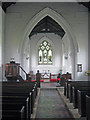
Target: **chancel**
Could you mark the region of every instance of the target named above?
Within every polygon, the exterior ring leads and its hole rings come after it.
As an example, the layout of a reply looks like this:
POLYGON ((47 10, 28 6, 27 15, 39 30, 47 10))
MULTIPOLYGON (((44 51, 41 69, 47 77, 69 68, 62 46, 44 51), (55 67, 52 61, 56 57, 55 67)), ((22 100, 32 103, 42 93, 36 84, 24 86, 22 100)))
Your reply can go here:
POLYGON ((0 120, 20 120, 43 119, 53 119, 78 120, 90 120, 90 53, 90 2, 55 2, 18 2, 1 2, 0 11, 0 120))

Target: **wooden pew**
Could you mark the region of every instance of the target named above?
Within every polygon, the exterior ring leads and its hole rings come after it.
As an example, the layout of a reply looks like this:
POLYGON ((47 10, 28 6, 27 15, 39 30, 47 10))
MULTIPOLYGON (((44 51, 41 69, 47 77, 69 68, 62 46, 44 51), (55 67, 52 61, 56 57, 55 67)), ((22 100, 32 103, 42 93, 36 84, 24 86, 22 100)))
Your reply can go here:
POLYGON ((68 98, 69 97, 68 90, 68 84, 76 81, 68 80, 70 81, 65 81, 64 91, 64 95, 68 98))
POLYGON ((73 89, 71 88, 75 87, 79 87, 77 88, 82 87, 89 87, 90 86, 90 82, 80 82, 82 83, 78 82, 80 83, 77 82, 76 83, 70 84, 68 86, 68 92, 69 96, 68 94, 70 102, 73 102, 72 97, 73 99, 73 89))
MULTIPOLYGON (((32 87, 33 88, 35 89, 36 95, 37 96, 37 93, 38 91, 37 91, 37 83, 34 82, 23 82, 23 83, 18 83, 18 82, 17 83, 11 83, 10 81, 7 85, 7 82, 2 83, 2 90, 5 87, 9 86, 10 88, 12 86, 18 88, 18 87, 30 87, 30 88, 32 87)), ((29 89, 27 88, 27 89, 29 89)), ((26 88, 25 88, 26 89, 26 88)))
MULTIPOLYGON (((22 83, 18 84, 20 83, 13 83, 15 84, 9 83, 3 83, 2 89, 3 87, 2 91, 3 89, 3 96, 7 96, 7 94, 10 98, 13 94, 13 96, 29 96, 29 99, 32 99, 28 101, 31 101, 31 103, 29 103, 31 106, 31 112, 32 114, 34 104, 35 98, 37 94, 38 93, 34 91, 38 91, 37 90, 36 86, 37 88, 36 84, 34 87, 33 85, 30 91, 30 84, 34 84, 35 83, 26 84, 28 83, 23 84, 25 83, 20 84, 22 83), (29 93, 32 92, 31 97, 30 97, 29 93)), ((29 110, 26 112, 29 112, 30 114, 29 110)), ((30 110, 30 107, 29 108, 30 110)))
POLYGON ((31 113, 33 113, 33 108, 35 100, 35 94, 36 94, 34 90, 34 87, 33 89, 31 88, 30 90, 26 89, 27 90, 20 88, 22 89, 18 88, 16 89, 10 88, 5 88, 3 94, 2 92, 2 96, 8 96, 6 95, 11 96, 24 96, 28 97, 29 96, 31 107, 31 113), (31 91, 31 95, 30 93, 31 91))
MULTIPOLYGON (((25 109, 26 111, 25 112, 27 116, 25 117, 28 118, 29 118, 31 114, 31 108, 32 110, 31 105, 31 94, 27 95, 29 94, 23 93, 17 94, 17 91, 16 93, 12 92, 8 93, 10 92, 7 92, 3 94, 2 97, 3 97, 2 102, 3 104, 6 100, 8 104, 9 102, 10 104, 10 101, 15 103, 15 102, 19 102, 19 104, 21 99, 21 103, 25 104, 25 109), (12 97, 13 95, 13 99, 16 98, 14 101, 9 97, 12 97), (27 98, 26 100, 26 104, 22 102, 25 102, 25 99, 23 97, 27 98), (7 95, 9 99, 7 101, 6 97, 7 95), (17 96, 19 100, 17 101, 17 96), (22 97, 22 101, 21 98, 20 97, 22 97), (29 96, 30 97, 28 97, 28 96, 29 96)), ((3 106, 2 105, 2 107, 3 107, 3 106)))
POLYGON ((78 108, 78 101, 77 90, 82 90, 80 91, 86 90, 90 90, 90 86, 77 86, 75 87, 76 86, 72 87, 72 100, 74 108, 78 108))
MULTIPOLYGON (((29 97, 23 96, 0 96, 0 102, 1 100, 3 105, 5 103, 9 104, 7 103, 12 103, 17 104, 15 103, 20 104, 22 103, 25 109, 25 118, 30 118, 30 106, 29 108, 30 104, 29 97)), ((3 107, 2 105, 2 109, 5 109, 3 107)))
POLYGON ((22 120, 25 120, 27 118, 25 117, 25 106, 24 107, 22 103, 2 103, 2 117, 4 119, 6 118, 6 119, 12 118, 13 119, 13 118, 16 118, 17 119, 17 118, 22 120), (13 118, 12 118, 13 117, 13 118))
POLYGON ((86 95, 86 116, 87 120, 90 120, 90 95, 86 95))
POLYGON ((72 87, 75 86, 81 85, 82 86, 86 85, 86 87, 89 83, 90 85, 90 82, 86 81, 67 81, 66 84, 66 97, 69 98, 71 97, 69 96, 73 93, 71 93, 72 91, 72 87))
POLYGON ((26 120, 24 117, 24 113, 23 115, 24 111, 24 107, 23 106, 21 110, 21 107, 19 111, 19 107, 18 110, 3 110, 3 112, 1 109, 0 111, 2 111, 2 118, 1 120, 26 120))
POLYGON ((19 86, 17 85, 22 86, 30 86, 30 85, 34 86, 35 82, 10 82, 4 81, 6 82, 2 82, 0 85, 1 86, 19 86))
POLYGON ((82 91, 78 90, 78 111, 81 116, 84 117, 86 116, 86 95, 90 95, 90 90, 84 91, 82 91))
POLYGON ((86 102, 85 95, 88 94, 89 96, 90 92, 90 82, 88 81, 67 81, 66 84, 65 89, 65 93, 64 93, 67 97, 68 98, 70 99, 70 102, 74 101, 74 106, 75 108, 78 107, 78 110, 81 115, 81 116, 85 116, 86 114, 86 106, 85 108, 86 102), (79 93, 78 94, 80 95, 77 95, 77 92, 76 91, 78 90, 81 92, 79 93), (74 92, 72 92, 74 88, 75 88, 75 91, 74 92), (79 104, 78 102, 79 100, 79 104), (75 97, 76 96, 78 97, 75 97))
MULTIPOLYGON (((30 83, 26 82, 22 82, 24 83, 16 83, 12 84, 14 83, 10 83, 6 84, 8 83, 4 83, 2 84, 2 88, 5 87, 6 89, 7 86, 19 88, 18 87, 30 87, 31 89, 31 87, 35 89, 35 91, 37 96, 37 84, 34 82, 28 82, 30 83)), ((30 88, 27 88, 28 89, 30 88)), ((25 88, 25 89, 26 89, 26 88, 25 88)))

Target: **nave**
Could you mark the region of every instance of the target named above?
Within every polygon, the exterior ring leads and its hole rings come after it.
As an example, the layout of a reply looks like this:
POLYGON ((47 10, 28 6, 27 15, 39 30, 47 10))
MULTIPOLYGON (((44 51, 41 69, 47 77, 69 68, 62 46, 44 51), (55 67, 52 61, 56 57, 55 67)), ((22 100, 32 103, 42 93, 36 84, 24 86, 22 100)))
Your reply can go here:
POLYGON ((19 120, 29 120, 32 118, 37 118, 42 119, 43 117, 48 118, 57 118, 84 119, 90 120, 90 83, 86 82, 90 80, 90 57, 89 53, 90 49, 89 45, 90 43, 90 35, 88 31, 90 30, 90 7, 89 3, 74 2, 58 2, 53 2, 14 2, 16 3, 10 2, 11 3, 6 2, 2 2, 2 6, 0 6, 0 57, 0 80, 4 82, 3 85, 0 85, 0 89, 2 89, 2 93, 0 95, 0 100, 2 108, 0 110, 0 114, 2 111, 2 120, 12 119, 19 120), (35 79, 36 73, 37 70, 39 70, 41 74, 41 79, 43 82, 43 78, 49 79, 48 83, 41 83, 41 87, 39 89, 39 83, 37 86, 37 79, 35 79), (65 88, 57 87, 56 89, 57 83, 57 73, 61 73, 63 79, 59 80, 64 86, 66 81, 67 85, 63 87, 65 88), (71 78, 72 82, 70 84, 68 77, 65 77, 68 72, 71 74, 71 78), (36 111, 33 111, 34 105, 38 105, 35 107, 36 111), (6 81, 13 82, 8 84, 6 81), (30 79, 33 75, 34 79, 30 79), (38 90, 40 91, 37 97, 38 90), (17 81, 19 83, 13 83, 17 81), (54 82, 50 84, 49 82, 54 82))
POLYGON ((73 120, 86 120, 86 118, 84 117, 80 117, 80 114, 79 114, 77 109, 74 109, 72 103, 70 103, 70 102, 64 95, 64 87, 56 87, 57 85, 57 83, 51 83, 47 82, 45 83, 41 83, 41 89, 40 87, 39 92, 35 105, 36 103, 34 110, 34 115, 33 113, 32 118, 39 119, 44 119, 42 118, 51 119, 49 118, 54 119, 59 119, 63 120, 61 119, 70 120, 68 119, 73 120))
POLYGON ((2 95, 0 98, 0 103, 2 99, 2 120, 8 120, 6 119, 13 120, 24 120, 37 119, 35 120, 42 119, 58 119, 63 120, 61 119, 70 120, 87 120, 87 118, 90 118, 89 112, 90 108, 90 99, 87 98, 90 98, 85 96, 90 96, 90 88, 89 90, 90 83, 87 81, 68 81, 68 83, 64 84, 68 86, 66 89, 66 86, 62 87, 62 86, 57 87, 58 82, 51 82, 53 83, 47 82, 46 83, 44 82, 40 83, 40 89, 38 86, 37 82, 3 82, 2 85, 2 95), (77 90, 72 93, 72 86, 73 86, 79 90, 77 92, 77 90), (77 100, 78 101, 73 101, 73 100, 77 100), (76 85, 77 87, 74 86, 76 85), (77 84, 78 82, 78 86, 77 84), (78 103, 78 107, 77 105, 78 103), (79 95, 76 95, 77 94, 79 95))

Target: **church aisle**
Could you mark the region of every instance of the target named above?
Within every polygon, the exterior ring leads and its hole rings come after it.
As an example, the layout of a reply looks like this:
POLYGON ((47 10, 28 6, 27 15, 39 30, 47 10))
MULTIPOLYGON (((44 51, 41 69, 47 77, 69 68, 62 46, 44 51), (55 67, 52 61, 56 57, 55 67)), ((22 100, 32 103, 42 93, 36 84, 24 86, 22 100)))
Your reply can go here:
POLYGON ((61 96, 62 95, 59 95, 57 90, 54 88, 53 89, 49 88, 44 88, 42 89, 41 87, 40 94, 37 107, 36 116, 35 118, 73 118, 73 116, 68 109, 66 105, 61 96))

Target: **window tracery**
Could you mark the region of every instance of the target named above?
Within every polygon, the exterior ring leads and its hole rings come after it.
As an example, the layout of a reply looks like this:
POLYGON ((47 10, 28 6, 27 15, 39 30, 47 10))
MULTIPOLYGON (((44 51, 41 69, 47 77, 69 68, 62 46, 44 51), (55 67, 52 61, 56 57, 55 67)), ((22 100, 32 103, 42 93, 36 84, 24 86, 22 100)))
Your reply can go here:
POLYGON ((40 44, 38 51, 38 56, 39 54, 38 59, 38 64, 41 65, 46 65, 44 64, 51 65, 52 63, 52 55, 53 51, 52 53, 52 48, 50 44, 50 43, 45 40, 40 44))

